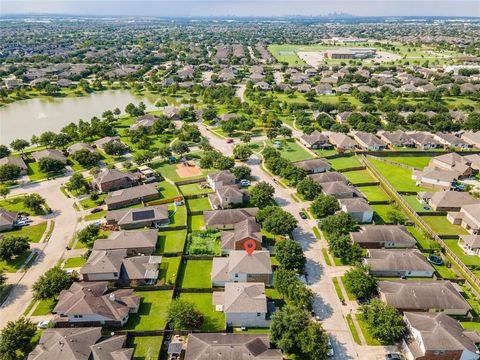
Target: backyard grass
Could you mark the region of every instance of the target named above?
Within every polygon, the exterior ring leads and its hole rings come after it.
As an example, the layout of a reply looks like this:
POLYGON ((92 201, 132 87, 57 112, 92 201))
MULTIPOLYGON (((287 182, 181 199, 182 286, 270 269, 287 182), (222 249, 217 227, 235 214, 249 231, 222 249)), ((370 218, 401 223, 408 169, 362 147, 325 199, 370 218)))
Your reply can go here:
POLYGON ((174 285, 176 280, 178 276, 180 266, 181 256, 173 257, 167 257, 163 256, 159 269, 159 275, 158 280, 160 284, 165 285, 174 285))
POLYGON ((57 302, 56 300, 52 299, 47 299, 45 300, 41 300, 38 304, 35 309, 32 313, 32 316, 42 316, 51 313, 57 302))
POLYGON ((369 158, 368 160, 385 178, 397 191, 402 192, 410 192, 427 191, 428 189, 416 185, 415 181, 412 178, 412 171, 408 169, 402 168, 394 165, 388 164, 379 160, 369 158))
POLYGON ((77 268, 83 266, 86 262, 86 260, 81 256, 77 256, 79 257, 73 257, 69 258, 66 260, 64 266, 62 267, 66 269, 71 268, 77 268))
POLYGON ((468 232, 460 226, 452 224, 447 220, 446 216, 422 216, 422 218, 430 227, 437 235, 461 235, 468 234, 468 232))
POLYGON ((392 157, 388 156, 390 157, 385 157, 383 158, 400 164, 401 164, 413 167, 420 169, 422 169, 427 166, 432 158, 431 157, 417 156, 419 157, 415 156, 392 157))
POLYGON ((361 345, 361 341, 358 333, 352 318, 351 314, 347 314, 346 317, 347 323, 353 338, 356 344, 361 345))
POLYGON ((161 330, 165 328, 167 321, 167 313, 169 305, 172 299, 172 291, 168 290, 155 290, 153 291, 135 291, 134 294, 141 296, 141 301, 138 313, 134 314, 130 314, 130 317, 127 323, 123 328, 123 330, 134 330, 138 331, 147 330, 161 330))
POLYGON ((378 205, 373 204, 375 205, 371 205, 371 206, 375 213, 374 214, 374 218, 376 223, 379 224, 386 224, 390 223, 389 216, 389 212, 394 211, 399 211, 394 205, 390 204, 382 205, 384 204, 378 205))
POLYGON ((433 211, 428 204, 424 204, 420 203, 416 197, 416 195, 402 195, 402 196, 405 200, 412 208, 415 212, 431 212, 433 211), (427 210, 423 207, 427 207, 431 210, 427 210))
POLYGON ((431 264, 434 268, 439 276, 443 279, 449 280, 450 279, 456 279, 457 277, 455 273, 451 268, 444 265, 439 265, 431 264))
POLYGON ((35 225, 26 226, 13 230, 2 233, 6 237, 11 237, 15 236, 28 237, 30 242, 34 243, 38 243, 41 239, 46 230, 47 226, 47 220, 35 225))
POLYGON ((0 270, 3 270, 8 273, 13 273, 18 271, 21 265, 25 262, 29 255, 30 255, 31 251, 26 251, 25 253, 12 259, 7 261, 5 260, 0 260, 0 270))
POLYGON ((431 249, 431 245, 435 244, 435 241, 427 237, 417 228, 413 226, 408 226, 407 228, 409 232, 413 235, 419 245, 420 245, 422 249, 426 250, 431 249))
POLYGON ((156 249, 156 254, 167 253, 175 253, 183 251, 187 233, 186 229, 182 230, 168 231, 162 231, 158 233, 158 237, 156 249))
POLYGON ((357 171, 352 171, 344 172, 343 175, 353 184, 369 183, 376 182, 376 180, 369 174, 367 170, 355 170, 357 171))
POLYGON ((203 197, 204 198, 188 199, 186 201, 186 205, 188 208, 190 212, 195 211, 201 211, 210 210, 212 209, 210 203, 208 199, 208 197, 203 197))
POLYGON ((181 278, 181 288, 211 288, 211 280, 212 260, 187 260, 186 263, 182 263, 182 266, 180 274, 181 278))
POLYGON ((133 360, 157 360, 161 349, 162 340, 162 336, 137 336, 135 337, 129 337, 127 340, 127 348, 134 348, 133 360))
POLYGON ((170 219, 170 226, 179 226, 186 225, 186 220, 187 216, 186 211, 186 207, 184 206, 176 206, 172 204, 168 204, 168 208, 170 219))
POLYGON ((459 245, 459 240, 444 240, 444 241, 449 248, 455 253, 466 266, 480 266, 480 257, 475 255, 466 255, 463 251, 461 247, 459 245))
POLYGON ((479 299, 475 296, 465 284, 460 284, 461 290, 463 294, 462 294, 466 301, 468 302, 472 309, 472 313, 474 317, 478 317, 480 314, 480 303, 479 299))
MULTIPOLYGON (((367 199, 370 203, 371 202, 390 201, 390 197, 388 195, 381 187, 377 185, 378 186, 367 186, 357 187, 357 188, 367 199)), ((345 175, 347 174, 349 173, 345 173, 345 175)))
POLYGON ((362 166, 362 165, 356 156, 349 156, 347 157, 342 157, 326 160, 330 163, 334 170, 340 170, 350 168, 358 167, 362 166))
POLYGON ((306 150, 293 139, 288 139, 282 142, 282 146, 279 150, 281 154, 281 156, 293 162, 311 159, 315 157, 306 150))
POLYGON ((184 196, 193 195, 207 194, 213 192, 213 191, 210 187, 202 188, 200 186, 201 183, 194 183, 192 184, 180 185, 179 188, 180 191, 184 196))
POLYGON ((175 186, 168 182, 164 180, 159 182, 157 188, 161 195, 161 198, 167 198, 165 199, 173 198, 179 195, 179 194, 175 186))
POLYGON ((205 225, 204 220, 204 216, 202 215, 193 215, 195 216, 190 216, 188 219, 188 229, 191 231, 201 230, 204 229, 205 225))
POLYGON ((469 330, 476 330, 479 334, 480 332, 480 322, 460 322, 461 325, 464 329, 469 330))
POLYGON ((319 157, 323 157, 330 156, 338 154, 337 150, 333 149, 331 150, 313 149, 312 149, 319 157))
POLYGON ((366 342, 368 346, 377 346, 382 345, 382 343, 372 337, 368 329, 368 325, 367 324, 363 319, 361 314, 355 314, 355 316, 362 332, 366 342))
POLYGON ((204 321, 202 326, 199 330, 206 331, 225 331, 225 317, 223 311, 215 311, 215 307, 212 302, 212 293, 185 293, 181 292, 179 298, 185 300, 194 304, 196 308, 204 315, 204 321))
POLYGON ((191 237, 188 241, 187 248, 186 252, 191 255, 214 255, 221 256, 220 237, 220 232, 207 231, 195 231, 189 235, 191 237))

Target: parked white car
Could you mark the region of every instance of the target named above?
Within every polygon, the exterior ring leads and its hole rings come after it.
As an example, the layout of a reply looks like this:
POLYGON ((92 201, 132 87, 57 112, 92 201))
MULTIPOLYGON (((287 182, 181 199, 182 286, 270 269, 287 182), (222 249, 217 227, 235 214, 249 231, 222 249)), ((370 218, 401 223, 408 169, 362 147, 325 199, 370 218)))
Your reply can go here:
POLYGON ((46 329, 48 328, 50 324, 50 320, 42 320, 44 321, 40 321, 37 325, 37 328, 42 329, 46 329))

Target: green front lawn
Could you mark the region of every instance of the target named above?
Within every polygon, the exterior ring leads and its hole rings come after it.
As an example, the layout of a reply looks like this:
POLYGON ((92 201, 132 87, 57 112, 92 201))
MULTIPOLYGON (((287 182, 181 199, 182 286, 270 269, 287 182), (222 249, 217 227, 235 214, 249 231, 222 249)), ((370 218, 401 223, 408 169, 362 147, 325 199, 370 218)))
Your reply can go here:
POLYGON ((98 199, 96 200, 95 201, 90 199, 90 197, 88 197, 80 201, 80 203, 84 209, 90 209, 98 207, 102 204, 103 204, 104 200, 107 196, 107 194, 103 193, 99 194, 98 195, 98 199))
POLYGON ((391 157, 385 157, 385 159, 401 164, 402 164, 420 169, 422 169, 427 166, 432 158, 431 157, 417 156, 405 156, 391 157))
MULTIPOLYGON (((295 141, 295 139, 285 139, 287 140, 281 141, 282 145, 280 149, 278 149, 280 152, 282 157, 287 159, 293 162, 298 161, 307 160, 315 157, 311 154, 295 141)), ((272 142, 269 141, 268 144, 272 146, 272 142)))
POLYGON ((66 260, 64 266, 62 267, 66 269, 71 268, 78 268, 83 266, 86 262, 85 258, 81 257, 83 256, 77 256, 79 257, 75 257, 69 258, 66 260))
POLYGON ((204 220, 204 216, 202 215, 193 215, 195 216, 190 216, 188 219, 188 227, 190 231, 195 231, 204 229, 205 225, 204 220))
POLYGON ((411 192, 428 191, 428 189, 416 185, 415 181, 412 178, 412 171, 408 169, 403 168, 383 162, 379 160, 369 158, 368 160, 383 176, 397 191, 402 192, 411 192))
POLYGON ((14 273, 18 271, 21 266, 25 262, 29 255, 30 255, 31 251, 26 251, 25 253, 12 259, 8 261, 2 260, 0 260, 0 270, 4 270, 6 272, 10 273, 14 273))
POLYGON ((464 235, 469 233, 465 229, 458 225, 451 224, 447 219, 446 216, 422 216, 422 218, 430 227, 437 235, 464 235))
POLYGON ((179 188, 180 192, 185 196, 192 195, 196 195, 212 193, 214 191, 209 187, 201 188, 200 185, 202 183, 194 183, 192 184, 180 185, 179 188))
POLYGON ((184 246, 186 240, 187 230, 176 230, 174 231, 162 231, 158 233, 158 239, 156 249, 156 254, 167 253, 172 253, 183 252, 184 246))
POLYGON ((47 220, 35 225, 24 226, 20 228, 6 232, 1 233, 6 237, 11 237, 15 236, 28 237, 30 242, 34 243, 38 243, 41 239, 46 230, 47 226, 47 220))
POLYGON ((202 326, 199 330, 206 331, 225 331, 225 317, 223 311, 215 311, 215 307, 212 302, 212 293, 180 293, 180 299, 188 301, 194 304, 197 309, 204 315, 204 321, 202 326))
POLYGON ((210 210, 212 209, 210 203, 208 199, 208 197, 202 197, 204 198, 188 199, 186 200, 186 204, 190 212, 195 211, 201 211, 210 210))
POLYGON ((369 186, 357 187, 358 190, 366 197, 369 202, 386 201, 390 201, 390 198, 384 190, 378 185, 376 186, 369 186))
POLYGON ((106 216, 107 211, 106 210, 102 210, 102 211, 95 213, 86 215, 84 219, 86 221, 90 221, 102 219, 106 216))
POLYGON ((186 263, 182 263, 182 267, 180 275, 181 277, 181 288, 208 288, 212 287, 211 282, 212 260, 187 260, 186 263))
POLYGON ((172 291, 168 290, 157 290, 153 291, 135 291, 134 294, 141 296, 141 303, 137 314, 130 314, 130 317, 127 323, 123 328, 123 330, 133 330, 137 331, 148 330, 162 330, 165 328, 167 321, 167 314, 169 305, 172 300, 172 291))
POLYGON ((28 162, 30 163, 26 163, 27 167, 27 174, 30 180, 32 181, 36 181, 45 179, 49 176, 48 175, 41 172, 39 168, 39 164, 36 162, 28 162))
POLYGON ((18 212, 22 212, 31 215, 33 215, 33 211, 24 206, 23 202, 25 197, 26 196, 17 196, 15 197, 8 198, 5 200, 1 200, 0 203, 0 208, 3 208, 9 211, 18 212))
POLYGON ((369 174, 367 170, 357 170, 355 171, 351 171, 342 173, 344 174, 351 183, 355 185, 355 184, 368 183, 376 182, 376 180, 369 174))
POLYGON ((326 160, 330 163, 334 170, 340 170, 350 168, 358 167, 362 166, 362 165, 356 156, 350 156, 348 157, 342 157, 326 160))
POLYGON ((51 313, 57 302, 56 300, 52 299, 47 299, 45 300, 41 300, 38 304, 34 311, 32 312, 32 316, 42 316, 51 313))
POLYGON ((161 345, 163 340, 162 336, 138 336, 134 337, 128 337, 126 348, 134 348, 133 360, 157 360, 161 349, 161 345))
POLYGON ((173 257, 167 257, 163 256, 159 269, 159 277, 158 279, 161 284, 170 285, 174 285, 177 277, 178 277, 179 269, 181 260, 181 256, 173 257))

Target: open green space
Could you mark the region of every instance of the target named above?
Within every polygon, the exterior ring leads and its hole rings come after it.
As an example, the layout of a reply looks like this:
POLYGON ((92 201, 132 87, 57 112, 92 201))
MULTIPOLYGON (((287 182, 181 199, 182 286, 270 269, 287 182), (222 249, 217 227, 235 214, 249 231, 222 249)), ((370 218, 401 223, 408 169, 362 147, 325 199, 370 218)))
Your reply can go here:
POLYGON ((7 260, 0 260, 0 270, 2 270, 8 273, 12 273, 17 272, 22 265, 26 260, 30 254, 31 252, 32 251, 27 251, 21 255, 15 257, 10 260, 6 261, 7 260))
POLYGON ((32 316, 42 316, 51 313, 57 302, 56 300, 52 299, 47 299, 45 300, 41 300, 38 304, 35 309, 32 313, 32 316))
POLYGON ((383 158, 400 164, 401 164, 413 167, 420 169, 422 169, 427 166, 430 161, 433 157, 415 156, 389 156, 383 158))
POLYGON ((159 356, 161 348, 162 340, 163 342, 162 336, 138 336, 134 337, 128 337, 126 347, 134 349, 133 360, 157 360, 159 356))
POLYGON ((451 224, 447 219, 446 216, 422 216, 422 218, 430 227, 437 235, 463 235, 469 233, 465 229, 458 225, 451 224))
POLYGON ((212 260, 187 260, 186 263, 182 263, 181 274, 180 272, 181 280, 181 288, 211 288, 211 280, 212 260))
POLYGON ((199 330, 206 331, 225 331, 225 317, 223 311, 216 311, 214 306, 212 302, 212 293, 184 293, 180 293, 180 298, 184 300, 188 301, 194 304, 197 309, 204 315, 204 321, 202 326, 199 330))
POLYGON ((186 205, 188 208, 190 212, 201 211, 210 210, 212 209, 210 203, 208 199, 208 197, 203 197, 201 198, 191 199, 187 199, 186 201, 186 205))
POLYGON ((179 272, 181 258, 180 256, 172 257, 167 257, 163 256, 159 269, 159 276, 158 280, 160 284, 169 285, 174 285, 179 272))
POLYGON ((131 314, 127 323, 123 328, 123 330, 134 330, 138 331, 145 330, 162 330, 165 328, 167 321, 167 314, 169 305, 172 299, 172 291, 168 290, 155 290, 151 291, 135 291, 134 293, 140 297, 141 301, 139 309, 136 314, 131 314))
POLYGON ((374 159, 369 158, 368 160, 398 192, 409 192, 428 191, 428 189, 416 185, 415 181, 412 178, 412 171, 408 169, 403 168, 374 159))
POLYGON ((203 187, 199 186, 203 183, 194 183, 192 184, 180 185, 179 188, 180 192, 185 196, 192 195, 196 195, 207 194, 213 192, 213 190, 209 187, 203 187))
POLYGON ((466 255, 461 247, 460 248, 459 241, 461 240, 444 240, 444 241, 449 248, 455 253, 466 266, 480 266, 480 257, 476 255, 466 255))
POLYGON ((64 266, 62 267, 66 269, 71 268, 78 268, 84 265, 86 262, 85 258, 81 256, 77 256, 79 257, 73 257, 69 258, 66 260, 64 266))
MULTIPOLYGON (((281 142, 281 146, 278 150, 281 154, 282 157, 287 159, 293 162, 311 159, 315 157, 311 154, 295 141, 295 139, 287 139, 282 141, 281 142)), ((268 144, 272 147, 272 143, 269 140, 268 144)))
POLYGON ((366 183, 371 183, 376 181, 368 172, 367 170, 355 170, 357 171, 352 171, 344 172, 343 174, 353 185, 357 184, 366 183))
POLYGON ((182 252, 184 248, 184 244, 185 244, 187 232, 185 228, 184 230, 162 231, 158 233, 158 237, 156 249, 156 254, 167 253, 173 253, 182 252))
POLYGON ((188 229, 191 231, 195 231, 204 229, 205 225, 204 220, 204 216, 202 215, 196 215, 188 217, 188 229))
POLYGON ((375 186, 367 186, 357 187, 357 188, 367 199, 370 203, 371 202, 390 201, 391 200, 387 193, 379 186, 375 186))
POLYGON ((38 243, 41 239, 46 230, 47 226, 47 221, 42 222, 35 225, 24 226, 13 230, 1 233, 6 237, 11 237, 15 236, 24 237, 28 237, 30 242, 34 243, 38 243))
POLYGON ((432 212, 433 210, 429 205, 424 203, 420 203, 417 198, 416 195, 402 195, 402 196, 405 200, 412 208, 415 212, 432 212), (429 208, 429 210, 426 210, 425 207, 429 208))
POLYGON ((344 156, 346 157, 342 157, 326 160, 330 163, 334 170, 339 170, 358 167, 362 166, 362 165, 356 156, 344 156))

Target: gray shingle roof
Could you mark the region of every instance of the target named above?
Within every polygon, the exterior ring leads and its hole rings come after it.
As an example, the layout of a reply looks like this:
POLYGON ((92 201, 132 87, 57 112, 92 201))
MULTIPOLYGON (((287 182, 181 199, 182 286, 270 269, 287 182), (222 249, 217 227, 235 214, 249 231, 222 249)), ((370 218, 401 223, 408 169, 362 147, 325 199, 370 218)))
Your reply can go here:
POLYGON ((243 208, 239 209, 234 209, 218 210, 204 211, 205 225, 209 226, 222 225, 232 224, 236 224, 242 221, 251 217, 255 217, 258 210, 258 208, 243 208))
POLYGON ((224 313, 267 313, 267 301, 265 293, 265 287, 264 283, 225 283, 224 313))
POLYGON ((383 271, 381 270, 396 271, 432 271, 432 274, 434 270, 420 251, 415 249, 404 249, 400 250, 396 249, 372 249, 368 251, 369 255, 365 260, 372 270, 383 271))

